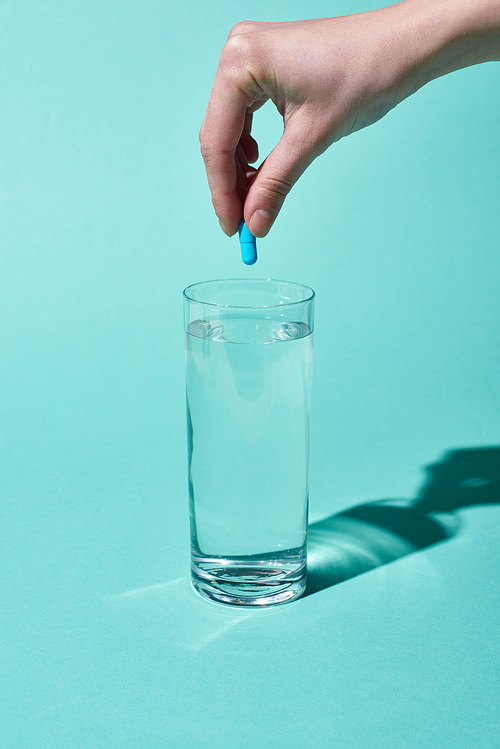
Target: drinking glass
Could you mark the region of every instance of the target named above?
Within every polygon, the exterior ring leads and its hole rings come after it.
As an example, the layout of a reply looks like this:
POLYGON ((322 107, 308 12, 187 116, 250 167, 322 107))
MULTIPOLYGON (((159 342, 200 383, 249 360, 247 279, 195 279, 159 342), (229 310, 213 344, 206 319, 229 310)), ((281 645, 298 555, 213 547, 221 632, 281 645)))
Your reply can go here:
POLYGON ((298 597, 305 590, 308 499, 309 423, 312 378, 314 290, 300 284, 274 280, 240 279, 208 281, 191 285, 184 290, 189 493, 191 537, 192 582, 198 593, 220 603, 254 606, 283 603, 298 597))

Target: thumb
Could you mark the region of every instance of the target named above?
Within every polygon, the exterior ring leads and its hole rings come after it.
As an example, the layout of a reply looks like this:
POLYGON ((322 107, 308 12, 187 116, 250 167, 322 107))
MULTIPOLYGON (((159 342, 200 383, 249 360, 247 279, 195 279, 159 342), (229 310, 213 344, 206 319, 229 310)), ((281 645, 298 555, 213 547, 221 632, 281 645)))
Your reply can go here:
POLYGON ((267 234, 274 222, 281 208, 286 197, 295 183, 315 157, 310 140, 304 137, 303 132, 290 123, 283 133, 279 142, 258 169, 255 176, 248 189, 244 205, 244 216, 245 222, 253 235, 261 238, 267 234))

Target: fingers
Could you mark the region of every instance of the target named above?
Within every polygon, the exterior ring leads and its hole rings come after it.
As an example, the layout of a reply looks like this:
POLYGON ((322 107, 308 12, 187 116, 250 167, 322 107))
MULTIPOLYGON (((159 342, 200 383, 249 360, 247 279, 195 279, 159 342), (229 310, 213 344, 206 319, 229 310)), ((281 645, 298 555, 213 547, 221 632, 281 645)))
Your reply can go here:
POLYGON ((314 159, 315 155, 312 145, 303 135, 304 131, 297 121, 286 128, 280 141, 263 163, 256 173, 249 187, 244 204, 244 219, 252 234, 257 237, 263 237, 268 233, 276 218, 286 197, 297 180, 314 159))
POLYGON ((210 101, 200 135, 200 145, 215 211, 225 232, 232 236, 237 230, 242 212, 242 205, 238 192, 238 173, 236 155, 236 150, 244 125, 246 107, 235 98, 232 102, 228 96, 222 97, 216 93, 210 101))
POLYGON ((222 55, 202 127, 200 133, 200 146, 205 165, 214 208, 223 229, 229 235, 236 233, 243 212, 242 205, 242 186, 241 175, 248 166, 248 162, 254 162, 258 157, 258 149, 256 143, 250 134, 252 115, 249 111, 258 93, 254 79, 235 56, 235 43, 225 48, 222 55), (238 157, 237 150, 239 143, 241 150, 238 157), (243 170, 239 169, 244 161, 243 170))
POLYGON ((253 167, 249 165, 246 155, 240 142, 237 147, 236 152, 237 189, 241 204, 243 206, 247 195, 247 191, 250 184, 252 182, 257 170, 253 167))
POLYGON ((253 113, 248 111, 245 118, 245 124, 243 132, 240 139, 240 144, 244 151, 248 163, 254 163, 258 160, 259 154, 258 144, 250 134, 252 125, 253 113))
POLYGON ((265 58, 261 46, 251 34, 252 28, 240 28, 240 24, 228 40, 223 50, 200 135, 200 143, 215 211, 223 229, 229 236, 235 233, 244 214, 245 222, 255 236, 262 237, 267 234, 292 186, 314 158, 313 154, 311 122, 300 115, 300 107, 291 114, 283 86, 277 83, 276 76, 266 75, 265 58), (258 160, 258 146, 251 134, 253 114, 271 97, 283 115, 286 126, 281 140, 257 171, 248 165, 258 160))
POLYGON ((200 144, 202 156, 204 161, 213 204, 216 213, 226 234, 230 236, 236 232, 242 211, 242 205, 238 192, 238 173, 235 153, 243 125, 244 114, 240 117, 241 125, 238 121, 237 112, 231 112, 229 106, 220 111, 215 104, 207 112, 200 135, 200 144), (224 121, 226 115, 227 124, 225 128, 220 120, 224 121))

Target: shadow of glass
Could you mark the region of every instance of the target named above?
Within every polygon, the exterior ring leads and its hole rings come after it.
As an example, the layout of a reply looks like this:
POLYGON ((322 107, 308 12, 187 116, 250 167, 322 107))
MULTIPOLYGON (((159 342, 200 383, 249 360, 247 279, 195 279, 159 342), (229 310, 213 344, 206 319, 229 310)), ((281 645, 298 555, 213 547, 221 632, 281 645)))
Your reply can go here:
POLYGON ((457 534, 461 521, 454 513, 462 507, 500 503, 500 446, 448 451, 440 461, 425 467, 427 478, 415 500, 379 500, 354 507, 311 524, 308 535, 308 582, 304 595, 309 595, 443 541, 457 534))

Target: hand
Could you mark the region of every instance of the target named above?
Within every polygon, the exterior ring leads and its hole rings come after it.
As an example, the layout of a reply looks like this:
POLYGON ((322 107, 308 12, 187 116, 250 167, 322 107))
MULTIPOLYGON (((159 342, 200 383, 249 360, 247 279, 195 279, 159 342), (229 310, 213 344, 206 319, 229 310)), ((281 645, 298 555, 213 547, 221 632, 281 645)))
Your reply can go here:
POLYGON ((473 8, 462 0, 404 0, 396 5, 365 13, 343 17, 280 23, 241 22, 233 28, 222 51, 214 84, 200 133, 200 142, 215 210, 225 234, 234 235, 242 216, 255 237, 265 236, 272 225, 290 189, 311 162, 335 141, 378 120, 401 101, 431 79, 460 67, 496 57, 500 49, 498 0, 476 0, 473 8), (251 135, 253 114, 270 99, 283 117, 284 131, 280 141, 257 170, 251 166, 258 158, 258 147, 251 135))

